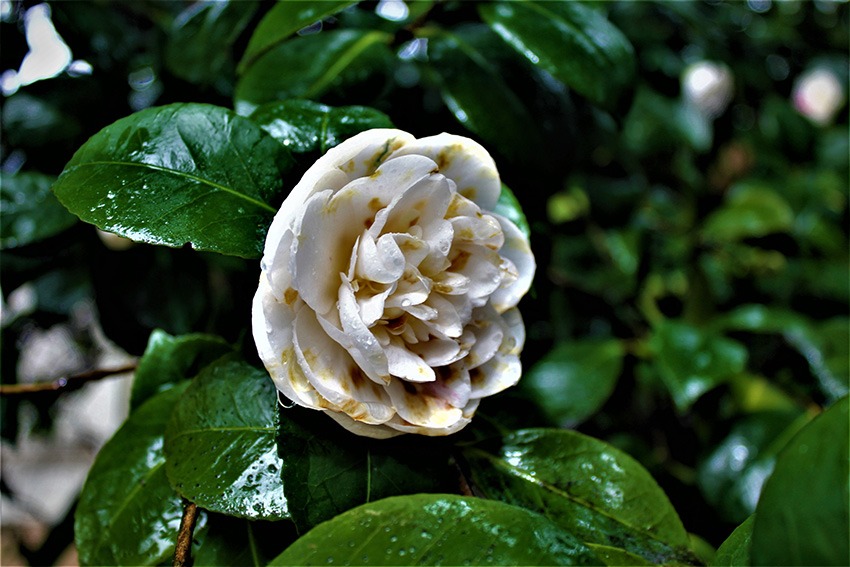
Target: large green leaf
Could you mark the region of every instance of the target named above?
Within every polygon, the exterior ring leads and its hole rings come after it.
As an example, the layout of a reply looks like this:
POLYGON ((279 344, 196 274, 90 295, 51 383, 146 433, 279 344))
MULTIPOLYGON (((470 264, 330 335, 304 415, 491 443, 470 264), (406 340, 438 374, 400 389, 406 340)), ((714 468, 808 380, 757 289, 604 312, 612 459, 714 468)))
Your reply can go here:
POLYGON ((75 153, 54 186, 54 191, 64 205, 82 219, 101 228, 138 241, 178 247, 190 242, 194 248, 245 257, 260 257, 267 228, 276 210, 270 204, 282 187, 282 175, 292 164, 287 150, 250 121, 226 109, 210 105, 179 103, 141 111, 106 127, 90 139, 75 153))
POLYGON ((755 517, 752 538, 752 561, 754 565, 847 565, 850 560, 850 509, 850 490, 848 461, 850 461, 850 436, 848 430, 850 401, 846 397, 837 402, 798 433, 779 455, 772 475, 765 484, 755 517))
POLYGON ((235 95, 236 110, 239 114, 248 115, 259 105, 289 98, 319 98, 331 89, 343 89, 357 83, 364 83, 378 73, 384 73, 391 65, 393 57, 388 45, 392 39, 391 35, 384 32, 372 30, 347 29, 329 31, 291 39, 276 46, 258 59, 248 69, 237 84, 235 95))
POLYGON ((57 200, 50 190, 55 178, 37 173, 19 173, 15 175, 4 175, 0 187, 0 249, 8 249, 26 245, 57 234, 73 225, 77 220, 57 200))
POLYGON ((293 407, 282 413, 281 434, 281 451, 284 462, 283 473, 284 489, 289 511, 300 531, 306 531, 316 525, 358 505, 390 496, 423 492, 443 492, 452 489, 456 479, 449 464, 449 449, 446 444, 432 439, 415 437, 389 440, 372 440, 344 432, 337 424, 321 413, 293 407))
POLYGON ((133 381, 130 407, 135 409, 151 396, 185 379, 193 377, 205 366, 225 354, 233 352, 234 348, 221 338, 214 335, 196 334, 173 336, 160 329, 156 329, 151 334, 144 354, 139 361, 133 381))
POLYGON ((585 542, 621 549, 657 563, 691 559, 687 550, 688 536, 678 516, 664 493, 646 470, 630 456, 603 442, 573 431, 549 429, 527 429, 514 432, 497 441, 484 441, 463 449, 471 472, 472 485, 486 497, 525 507, 543 514, 585 542))
POLYGON ((747 352, 743 345, 736 341, 680 321, 663 320, 655 328, 650 344, 655 354, 654 366, 660 377, 670 392, 679 411, 685 411, 704 393, 743 370, 747 359, 747 352))
POLYGON ((259 7, 259 2, 240 0, 207 0, 189 5, 176 19, 165 46, 165 61, 170 71, 179 77, 193 83, 214 85, 219 91, 227 94, 231 93, 235 65, 231 52, 231 47, 245 28, 259 7))
POLYGON ((791 230, 794 224, 794 213, 790 206, 780 194, 771 187, 761 184, 745 183, 732 188, 727 194, 725 204, 712 213, 705 221, 702 228, 702 237, 708 241, 732 241, 750 237, 758 237, 777 232, 786 232, 791 230))
POLYGON ((165 472, 165 456, 163 452, 163 436, 171 411, 188 385, 186 382, 152 398, 135 412, 100 451, 90 471, 75 514, 75 539, 80 561, 84 565, 157 565, 173 553, 182 514, 182 500, 169 485, 165 472))
POLYGON ((277 448, 278 416, 276 391, 267 373, 238 360, 222 359, 208 366, 194 379, 177 406, 166 429, 165 446, 168 479, 179 494, 201 507, 215 512, 252 519, 276 520, 288 517, 281 476, 282 462, 277 448))
POLYGON ((282 1, 277 3, 267 12, 254 31, 238 68, 239 73, 242 73, 258 58, 299 30, 334 14, 355 3, 355 0, 320 0, 318 1, 282 1))
POLYGON ((599 560, 585 545, 544 517, 524 509, 498 502, 452 495, 419 495, 393 497, 360 506, 318 526, 306 534, 270 563, 275 566, 332 564, 361 565, 574 565, 598 564, 599 560))
POLYGON ((717 567, 743 567, 751 565, 750 556, 750 549, 755 515, 751 515, 733 531, 717 550, 715 556, 710 565, 717 567))
POLYGON ((256 109, 249 118, 258 124, 267 132, 294 153, 304 153, 317 151, 323 154, 346 139, 360 132, 374 128, 392 128, 392 122, 384 113, 368 107, 360 106, 333 107, 306 100, 294 99, 264 104, 256 109))
POLYGON ((526 157, 542 147, 542 139, 533 119, 523 102, 506 84, 496 66, 488 60, 485 54, 464 35, 457 33, 442 32, 429 39, 428 48, 429 65, 439 83, 443 100, 459 122, 473 133, 495 146, 504 154, 510 157, 526 157))
POLYGON ((479 5, 479 11, 483 19, 510 45, 534 64, 539 66, 570 87, 595 103, 609 108, 614 107, 633 82, 635 67, 634 49, 624 35, 604 17, 601 12, 578 2, 543 2, 529 0, 522 2, 501 2, 479 5))
POLYGON ((548 419, 555 423, 567 426, 581 422, 598 410, 611 394, 619 376, 625 351, 620 341, 608 339, 577 341, 558 345, 528 371, 521 382, 522 386, 540 406, 548 419))
POLYGON ((699 465, 697 479, 699 487, 707 501, 729 522, 740 522, 753 513, 765 482, 773 470, 777 454, 794 434, 810 420, 812 416, 793 411, 763 412, 747 416, 734 426, 728 436, 715 447, 699 465))

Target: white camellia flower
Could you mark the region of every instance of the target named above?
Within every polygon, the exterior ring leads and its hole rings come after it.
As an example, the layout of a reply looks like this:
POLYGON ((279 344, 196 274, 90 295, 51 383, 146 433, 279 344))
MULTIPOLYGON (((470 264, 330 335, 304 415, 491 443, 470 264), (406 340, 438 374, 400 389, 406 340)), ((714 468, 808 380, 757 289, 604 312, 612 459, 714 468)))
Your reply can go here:
POLYGON ((528 240, 512 221, 493 212, 502 188, 494 162, 483 147, 468 138, 446 134, 419 139, 397 129, 374 129, 355 136, 327 152, 307 172, 285 200, 269 230, 265 246, 260 283, 253 305, 253 332, 260 356, 279 390, 297 405, 322 410, 353 433, 382 439, 403 433, 447 436, 468 424, 481 399, 516 384, 521 374, 519 356, 526 334, 516 305, 529 288, 536 268, 528 240))

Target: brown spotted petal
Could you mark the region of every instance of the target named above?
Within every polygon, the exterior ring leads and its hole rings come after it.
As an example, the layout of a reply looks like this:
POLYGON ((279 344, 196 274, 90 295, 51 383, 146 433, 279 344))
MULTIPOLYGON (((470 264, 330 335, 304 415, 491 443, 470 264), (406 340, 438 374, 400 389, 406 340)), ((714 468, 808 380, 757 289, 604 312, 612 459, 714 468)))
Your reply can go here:
POLYGON ((419 139, 399 130, 379 129, 361 133, 327 152, 306 173, 287 198, 269 228, 253 310, 253 332, 259 354, 281 394, 298 405, 324 411, 351 432, 380 439, 404 433, 448 435, 468 425, 481 399, 516 384, 521 372, 519 356, 524 340, 524 327, 516 305, 531 285, 536 265, 526 236, 509 220, 493 212, 502 186, 493 160, 480 144, 466 138, 445 134, 419 139))

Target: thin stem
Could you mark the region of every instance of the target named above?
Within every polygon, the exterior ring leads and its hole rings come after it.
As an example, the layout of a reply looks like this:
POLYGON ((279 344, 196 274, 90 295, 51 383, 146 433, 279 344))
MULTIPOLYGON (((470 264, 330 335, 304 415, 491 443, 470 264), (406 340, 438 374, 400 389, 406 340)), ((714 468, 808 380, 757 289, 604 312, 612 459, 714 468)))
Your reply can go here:
POLYGON ((184 507, 184 509, 177 541, 173 563, 173 567, 190 567, 192 564, 191 550, 193 534, 199 511, 196 504, 187 501, 184 507))
POLYGON ((134 371, 138 365, 131 364, 122 367, 93 370, 79 374, 59 378, 49 382, 42 382, 27 384, 8 384, 0 385, 0 396, 26 396, 50 393, 58 393, 75 390, 87 383, 109 377, 118 374, 134 371))

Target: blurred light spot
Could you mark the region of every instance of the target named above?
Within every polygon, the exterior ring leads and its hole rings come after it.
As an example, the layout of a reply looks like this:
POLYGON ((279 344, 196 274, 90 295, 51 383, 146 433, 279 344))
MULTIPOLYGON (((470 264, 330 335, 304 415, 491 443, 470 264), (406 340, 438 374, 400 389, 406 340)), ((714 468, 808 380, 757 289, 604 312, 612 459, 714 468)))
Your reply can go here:
POLYGON ((743 469, 750 454, 748 447, 742 444, 734 447, 731 455, 730 468, 734 471, 739 471, 743 469))
POLYGON ((414 60, 426 60, 427 56, 428 40, 425 38, 417 38, 403 45, 398 54, 399 58, 405 61, 414 60))
POLYGON ((703 114, 710 117, 716 117, 723 113, 732 98, 734 85, 734 78, 728 67, 722 64, 706 61, 701 61, 688 66, 685 70, 682 77, 682 86, 685 100, 693 105, 703 114))
POLYGON ((767 56, 765 61, 768 73, 773 80, 780 81, 785 79, 789 76, 790 70, 787 60, 783 57, 773 54, 767 56))
POLYGON ((796 80, 792 94, 793 104, 799 112, 817 124, 824 125, 829 124, 837 112, 843 106, 845 95, 840 81, 831 70, 824 68, 815 68, 806 72, 796 80))
POLYGON ((67 69, 68 74, 74 77, 87 76, 92 74, 93 70, 92 65, 88 62, 84 60, 75 60, 70 63, 67 69))
POLYGON ((396 22, 401 21, 407 18, 409 14, 409 10, 408 7, 403 0, 381 0, 376 7, 376 11, 377 15, 385 19, 396 22))
POLYGON ((21 149, 16 149, 8 155, 2 166, 2 173, 7 174, 15 174, 21 170, 26 161, 26 155, 21 149))
POLYGON ((772 0, 747 0, 747 4, 749 9, 757 13, 763 13, 768 12, 772 5, 772 0))
POLYGON ((17 75, 17 79, 20 86, 28 85, 40 80, 55 77, 63 71, 71 61, 71 50, 58 34, 50 18, 50 10, 48 4, 39 4, 27 10, 24 16, 26 39, 30 49, 24 58, 17 75))
POLYGON ((303 36, 310 35, 318 33, 322 31, 323 25, 322 21, 320 20, 316 22, 299 30, 296 35, 303 36))
POLYGON ((11 21, 13 12, 11 0, 0 0, 0 21, 7 22, 11 21))

